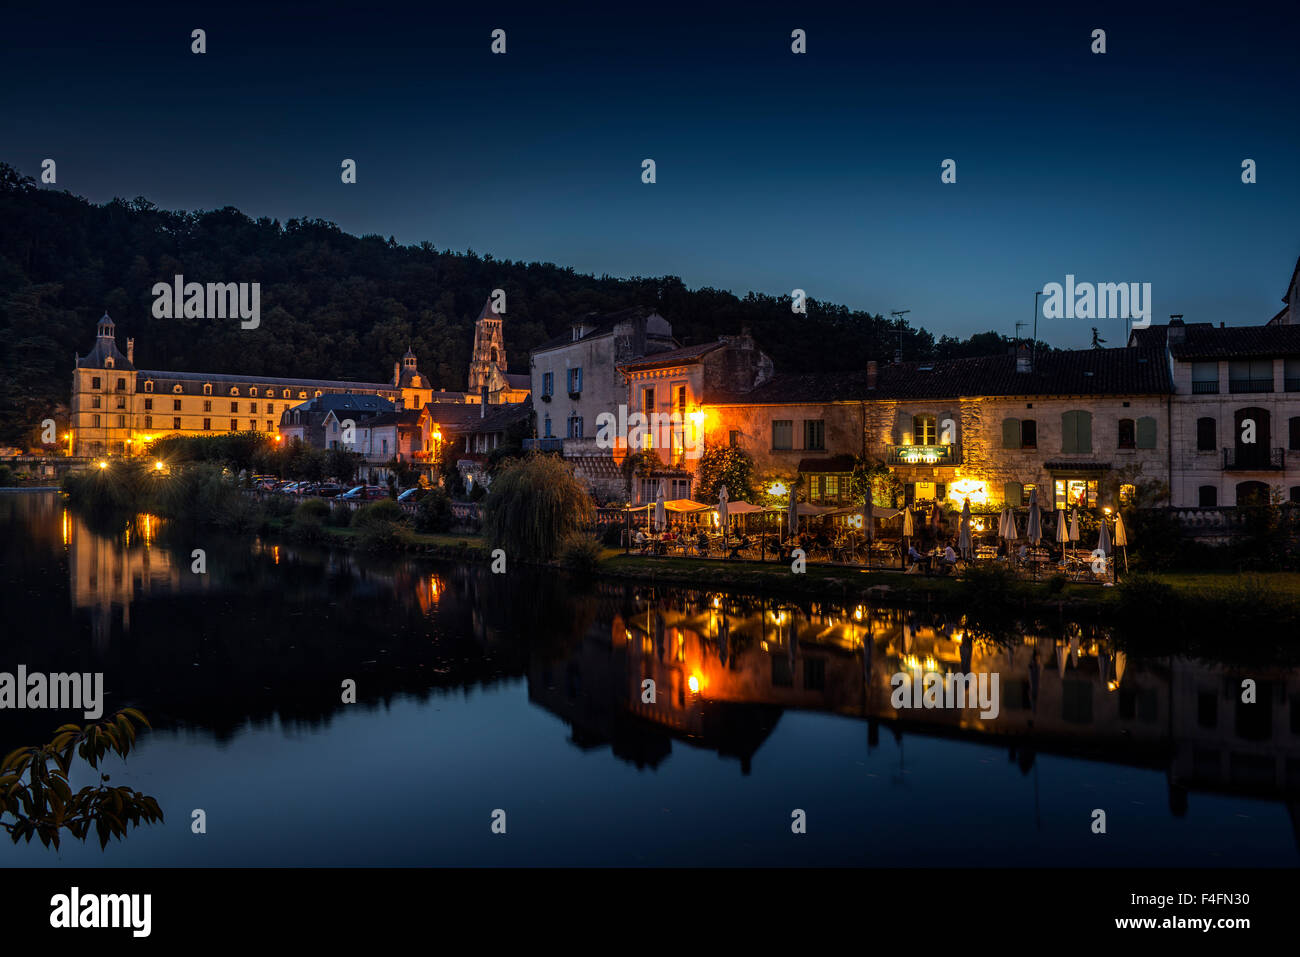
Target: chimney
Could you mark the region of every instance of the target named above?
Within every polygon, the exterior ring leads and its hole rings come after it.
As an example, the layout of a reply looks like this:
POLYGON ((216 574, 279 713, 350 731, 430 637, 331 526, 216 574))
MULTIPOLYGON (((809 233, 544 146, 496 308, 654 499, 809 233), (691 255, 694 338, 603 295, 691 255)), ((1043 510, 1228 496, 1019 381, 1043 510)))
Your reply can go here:
POLYGON ((1030 350, 1027 345, 1022 344, 1017 347, 1016 354, 1016 373, 1027 373, 1032 371, 1032 363, 1030 350))
POLYGON ((127 348, 126 352, 128 363, 133 364, 134 362, 134 337, 127 337, 127 348))
POLYGON ((1186 328, 1181 314, 1171 315, 1167 330, 1167 341, 1171 344, 1181 343, 1185 341, 1186 328))
POLYGON ((867 365, 867 386, 868 390, 875 390, 877 386, 878 372, 878 365, 876 360, 868 360, 867 365))

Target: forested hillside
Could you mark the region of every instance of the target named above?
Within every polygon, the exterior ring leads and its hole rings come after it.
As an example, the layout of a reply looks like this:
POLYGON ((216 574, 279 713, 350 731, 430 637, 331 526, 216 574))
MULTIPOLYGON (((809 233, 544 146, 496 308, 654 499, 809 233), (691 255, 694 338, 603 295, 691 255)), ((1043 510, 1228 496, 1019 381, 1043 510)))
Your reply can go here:
MULTIPOLYGON (((408 247, 378 236, 352 236, 326 221, 253 219, 233 208, 191 212, 163 211, 144 198, 96 205, 67 192, 42 187, 0 163, 0 444, 13 443, 68 401, 74 352, 90 349, 96 320, 107 310, 117 324, 119 347, 134 336, 136 365, 148 368, 387 381, 396 359, 412 345, 423 370, 445 389, 465 389, 474 321, 493 287, 507 291, 505 334, 511 371, 526 372, 528 350, 565 330, 573 317, 639 304, 656 305, 683 343, 707 341, 747 326, 784 372, 857 368, 869 358, 889 359, 898 345, 898 328, 883 317, 810 300, 807 316, 791 314, 789 299, 687 287, 676 277, 618 279, 585 275, 555 264, 496 260, 489 254, 438 250, 428 243, 408 247), (152 316, 153 285, 181 273, 188 282, 260 282, 261 327, 244 331, 237 320, 157 319, 152 316)), ((962 343, 908 327, 903 330, 907 358, 1005 350, 1004 337, 989 333, 962 343)))

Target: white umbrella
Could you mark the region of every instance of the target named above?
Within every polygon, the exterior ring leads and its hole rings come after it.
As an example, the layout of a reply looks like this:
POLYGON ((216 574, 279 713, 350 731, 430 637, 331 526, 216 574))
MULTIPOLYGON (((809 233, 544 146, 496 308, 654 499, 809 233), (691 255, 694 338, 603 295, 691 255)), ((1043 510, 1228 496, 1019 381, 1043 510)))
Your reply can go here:
POLYGON ((902 530, 903 546, 900 550, 902 553, 901 567, 906 567, 906 546, 908 541, 914 537, 914 523, 912 509, 905 504, 903 512, 904 516, 902 530))
POLYGON ((958 548, 963 556, 969 558, 973 549, 971 534, 971 511, 968 497, 964 502, 961 514, 958 548))
POLYGON ((719 521, 721 526, 724 540, 724 558, 726 554, 727 531, 728 519, 728 493, 725 485, 721 485, 719 489, 719 499, 717 508, 719 521))
POLYGON ((1111 539, 1108 526, 1103 515, 1103 519, 1100 525, 1099 539, 1097 548, 1102 552, 1105 557, 1109 558, 1112 551, 1111 539))
MULTIPOLYGON (((1036 548, 1038 543, 1042 539, 1041 519, 1037 496, 1037 490, 1035 487, 1031 492, 1026 534, 1026 538, 1032 548, 1036 548)), ((1035 581, 1037 577, 1038 567, 1036 561, 1033 566, 1035 581)))
POLYGON ((1008 505, 1006 515, 1005 539, 1009 542, 1017 540, 1019 536, 1016 522, 1015 511, 1008 505))
POLYGON ((656 531, 663 531, 666 525, 666 517, 665 494, 662 480, 659 484, 654 510, 654 522, 656 531))
POLYGON ((863 517, 863 530, 866 554, 866 565, 870 570, 871 552, 871 546, 874 540, 875 527, 874 522, 874 511, 871 499, 871 494, 869 489, 864 498, 863 517))
POLYGON ((1127 551, 1128 537, 1126 527, 1123 521, 1121 513, 1117 510, 1116 513, 1116 527, 1114 541, 1115 546, 1123 548, 1124 561, 1126 573, 1128 572, 1127 551))
POLYGON ((1064 508, 1057 511, 1058 518, 1055 539, 1062 547, 1062 562, 1064 562, 1065 556, 1065 551, 1064 547, 1069 541, 1069 535, 1064 508))
POLYGON ((1069 538, 1072 545, 1072 551, 1077 553, 1077 543, 1080 539, 1080 535, 1078 521, 1078 508, 1072 509, 1069 531, 1069 538))
POLYGON ((798 529, 798 511, 796 490, 792 482, 789 499, 788 512, 789 535, 792 539, 797 533, 798 529))

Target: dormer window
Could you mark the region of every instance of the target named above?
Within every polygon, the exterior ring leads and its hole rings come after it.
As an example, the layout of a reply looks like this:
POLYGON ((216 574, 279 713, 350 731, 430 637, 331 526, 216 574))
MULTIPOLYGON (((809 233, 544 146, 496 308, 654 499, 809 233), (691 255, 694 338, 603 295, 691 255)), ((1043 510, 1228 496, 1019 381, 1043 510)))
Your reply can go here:
POLYGON ((114 361, 112 357, 107 357, 104 361, 105 368, 109 369, 114 368, 114 361))
POLYGON ((254 398, 258 396, 258 390, 255 386, 250 389, 250 396, 254 398))
POLYGON ((183 388, 181 384, 176 384, 173 388, 173 394, 180 394, 183 392, 183 388))
POLYGON ((291 396, 291 390, 287 389, 283 389, 283 398, 288 400, 291 396))
POLYGON ((314 398, 319 398, 322 394, 321 390, 316 390, 314 394, 314 398))
POLYGON ((229 394, 232 396, 239 396, 239 389, 236 387, 232 387, 229 394))
POLYGON ((582 335, 582 327, 578 326, 574 326, 572 329, 572 341, 577 341, 581 339, 582 335))
POLYGON ((299 400, 300 399, 306 399, 308 394, 304 391, 300 391, 298 395, 299 400))
POLYGON ((212 395, 212 384, 204 384, 203 389, 203 395, 212 395))
POLYGON ((152 380, 146 380, 144 387, 145 393, 152 393, 154 390, 154 384, 152 380))

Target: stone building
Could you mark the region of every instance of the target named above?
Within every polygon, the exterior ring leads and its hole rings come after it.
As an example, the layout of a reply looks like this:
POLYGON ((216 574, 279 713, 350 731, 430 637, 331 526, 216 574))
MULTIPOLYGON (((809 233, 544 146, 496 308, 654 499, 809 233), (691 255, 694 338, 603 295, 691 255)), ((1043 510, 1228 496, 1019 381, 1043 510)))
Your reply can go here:
MULTIPOLYGON (((633 496, 635 502, 654 501, 661 483, 668 498, 691 498, 696 461, 704 451, 708 420, 704 408, 705 396, 711 393, 744 397, 773 377, 773 360, 760 350, 747 330, 736 336, 722 337, 714 342, 665 351, 630 360, 618 365, 626 387, 624 402, 629 415, 640 412, 646 424, 641 449, 652 454, 654 460, 650 468, 641 470, 633 496)), ((609 409, 609 415, 618 423, 618 411, 609 409)), ((615 435, 615 443, 630 437, 615 435)), ((610 433, 623 431, 616 426, 610 433)))
POLYGON ((595 442, 597 417, 602 413, 618 414, 627 401, 627 387, 619 367, 630 360, 677 348, 670 323, 650 307, 635 307, 604 315, 590 315, 573 321, 568 332, 537 347, 531 354, 531 387, 536 418, 536 437, 527 444, 532 448, 560 452, 575 465, 577 474, 591 486, 611 489, 623 482, 621 468, 611 449, 600 449, 595 442))
MULTIPOLYGON (((1132 347, 1159 348, 1167 353, 1174 385, 1171 462, 1171 504, 1178 508, 1231 506, 1282 501, 1300 502, 1300 325, 1274 319, 1265 325, 1249 327, 1216 327, 1210 323, 1184 323, 1179 319, 1132 332, 1132 347)), ((1286 319, 1290 306, 1278 315, 1286 319)))
POLYGON ((825 504, 847 504, 849 476, 857 462, 885 464, 898 476, 907 502, 943 500, 954 506, 969 498, 974 506, 1023 505, 1037 488, 1042 506, 1101 505, 1109 476, 1132 475, 1157 482, 1168 481, 1170 379, 1167 361, 1159 349, 1110 349, 1053 353, 1037 357, 1037 370, 1027 354, 887 365, 870 362, 862 372, 775 377, 748 395, 717 394, 707 397, 708 442, 736 446, 751 454, 764 486, 801 484, 803 499, 825 504))
POLYGON ((528 397, 530 389, 529 375, 509 374, 502 325, 502 316, 493 311, 490 299, 484 306, 476 320, 468 382, 467 401, 497 404, 522 402, 528 397))

